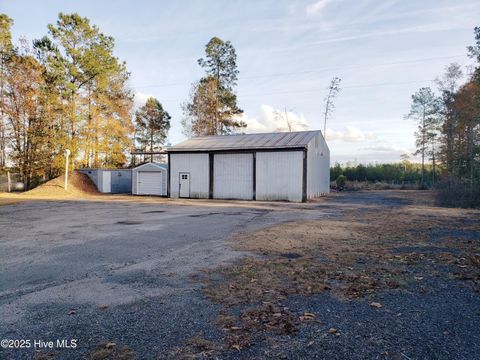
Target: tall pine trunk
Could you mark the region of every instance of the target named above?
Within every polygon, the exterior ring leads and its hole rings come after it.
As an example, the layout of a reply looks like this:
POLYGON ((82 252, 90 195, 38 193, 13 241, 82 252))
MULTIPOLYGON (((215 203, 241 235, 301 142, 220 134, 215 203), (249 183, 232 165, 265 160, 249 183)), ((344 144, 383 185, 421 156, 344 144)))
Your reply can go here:
POLYGON ((1 67, 0 78, 0 136, 0 169, 6 167, 6 123, 4 115, 4 58, 3 54, 0 54, 1 67))
POLYGON ((84 155, 83 166, 85 167, 89 167, 90 165, 90 160, 92 148, 92 142, 91 138, 92 132, 92 124, 91 103, 91 90, 89 86, 88 91, 88 105, 87 124, 85 134, 84 155))
POLYGON ((435 182, 435 173, 436 169, 435 154, 435 143, 436 142, 432 141, 432 168, 433 172, 432 175, 432 183, 434 186, 435 182))

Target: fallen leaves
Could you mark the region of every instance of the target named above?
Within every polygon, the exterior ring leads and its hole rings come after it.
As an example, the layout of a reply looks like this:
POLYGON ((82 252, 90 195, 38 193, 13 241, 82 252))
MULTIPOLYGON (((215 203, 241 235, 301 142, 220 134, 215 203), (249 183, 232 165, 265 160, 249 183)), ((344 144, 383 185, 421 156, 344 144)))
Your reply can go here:
POLYGON ((126 346, 120 345, 112 341, 107 341, 109 342, 104 342, 97 345, 95 349, 90 353, 88 359, 91 360, 108 360, 112 359, 119 360, 131 360, 135 359, 135 355, 132 349, 126 346))
POLYGON ((240 318, 244 324, 244 328, 259 331, 270 331, 279 334, 293 334, 296 330, 297 321, 292 313, 288 308, 275 306, 270 304, 255 308, 249 309, 241 313, 240 318))
MULTIPOLYGON (((318 321, 318 315, 311 312, 296 312, 283 307, 280 303, 293 296, 311 296, 327 292, 342 299, 371 298, 377 293, 384 290, 399 289, 439 274, 438 264, 452 265, 454 278, 480 284, 480 249, 475 241, 464 241, 455 236, 437 237, 432 242, 432 234, 443 231, 454 234, 464 228, 464 215, 452 216, 449 211, 430 206, 406 206, 380 209, 374 206, 363 209, 342 209, 342 217, 319 220, 290 222, 268 228, 254 233, 244 234, 235 238, 235 248, 254 251, 262 256, 241 259, 237 263, 206 271, 197 277, 204 285, 203 290, 209 299, 224 306, 221 325, 227 336, 223 348, 238 350, 246 348, 257 335, 266 333, 285 334, 295 334, 301 324, 318 321), (243 310, 235 313, 227 310, 240 306, 243 310)), ((479 231, 478 220, 470 215, 469 231, 479 231)), ((385 305, 377 301, 371 301, 367 304, 374 309, 381 309, 385 305)), ((341 335, 338 329, 331 327, 326 334, 341 335)), ((425 286, 417 286, 418 292, 426 292, 425 286)), ((427 286, 428 282, 418 284, 427 286)))
POLYGON ((308 312, 304 312, 303 315, 299 316, 300 321, 304 322, 307 321, 311 321, 315 319, 315 314, 308 312))
POLYGON ((341 335, 339 331, 338 330, 338 329, 332 327, 332 329, 331 327, 328 331, 329 334, 333 334, 334 335, 339 336, 341 335))

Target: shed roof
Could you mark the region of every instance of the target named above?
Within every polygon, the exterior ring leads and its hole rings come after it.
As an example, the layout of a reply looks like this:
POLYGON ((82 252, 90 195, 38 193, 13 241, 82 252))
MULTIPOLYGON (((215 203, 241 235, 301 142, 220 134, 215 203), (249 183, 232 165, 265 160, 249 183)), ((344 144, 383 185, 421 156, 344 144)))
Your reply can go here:
POLYGON ((217 150, 263 149, 288 148, 299 148, 306 147, 312 138, 321 133, 321 131, 318 130, 314 131, 288 132, 265 133, 230 135, 207 136, 195 137, 184 141, 167 149, 168 152, 195 152, 217 150))
POLYGON ((160 169, 167 170, 168 168, 168 164, 155 162, 148 162, 141 165, 140 165, 133 169, 134 171, 137 170, 137 171, 142 168, 147 167, 156 167, 160 169))

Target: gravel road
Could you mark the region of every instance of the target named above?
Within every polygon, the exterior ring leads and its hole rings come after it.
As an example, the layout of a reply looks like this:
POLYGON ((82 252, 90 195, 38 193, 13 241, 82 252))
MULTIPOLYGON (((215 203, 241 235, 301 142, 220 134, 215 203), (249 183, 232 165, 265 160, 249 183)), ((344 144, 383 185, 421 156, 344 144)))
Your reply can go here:
MULTIPOLYGON (((229 249, 225 242, 233 234, 239 231, 254 230, 281 222, 299 219, 311 219, 326 215, 327 210, 305 211, 302 204, 205 201, 183 201, 181 206, 177 202, 160 199, 156 202, 142 202, 142 197, 137 201, 46 201, 24 202, 0 207, 0 339, 16 339, 52 341, 59 339, 76 339, 78 343, 76 350, 56 348, 54 353, 61 359, 78 359, 104 340, 127 345, 134 350, 139 359, 154 358, 170 347, 177 345, 201 331, 213 335, 218 333, 213 323, 218 309, 202 296, 189 275, 205 267, 214 266, 233 260, 243 254, 229 249)), ((30 359, 34 353, 33 345, 28 349, 0 349, 0 358, 13 359, 30 359)))
MULTIPOLYGON (((60 359, 87 358, 89 352, 102 342, 111 342, 131 348, 138 359, 162 359, 168 350, 201 333, 208 339, 220 339, 223 335, 216 323, 219 307, 206 299, 191 275, 201 269, 231 262, 246 254, 230 250, 227 241, 236 232, 252 231, 291 220, 309 220, 340 216, 343 208, 403 207, 409 202, 390 197, 390 192, 360 192, 333 196, 324 201, 303 204, 207 201, 176 202, 160 200, 156 202, 126 201, 39 201, 0 206, 0 339, 18 339, 51 341, 77 339, 79 345, 74 349, 56 349, 42 353, 60 359)), ((422 284, 429 291, 383 291, 374 300, 385 305, 378 310, 368 305, 371 299, 341 300, 326 293, 308 298, 297 297, 287 300, 285 306, 321 314, 320 322, 304 325, 295 336, 277 336, 273 348, 263 339, 241 353, 234 350, 224 353, 224 358, 357 359, 478 359, 480 352, 480 296, 469 288, 460 286, 458 281, 443 277, 426 277, 422 284), (335 327, 341 335, 328 334, 329 327, 335 327)), ((31 349, 0 349, 0 359, 29 359, 40 354, 31 349)), ((480 241, 478 232, 467 235, 474 241, 480 241)))

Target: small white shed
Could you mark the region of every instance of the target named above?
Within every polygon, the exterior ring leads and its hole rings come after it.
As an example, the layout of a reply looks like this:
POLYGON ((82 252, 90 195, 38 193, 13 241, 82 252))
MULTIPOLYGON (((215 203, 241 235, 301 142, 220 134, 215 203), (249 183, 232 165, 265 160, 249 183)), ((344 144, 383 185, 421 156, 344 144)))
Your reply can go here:
POLYGON ((157 163, 153 162, 144 164, 137 167, 132 171, 132 194, 137 195, 148 195, 167 196, 168 168, 167 164, 157 163))

